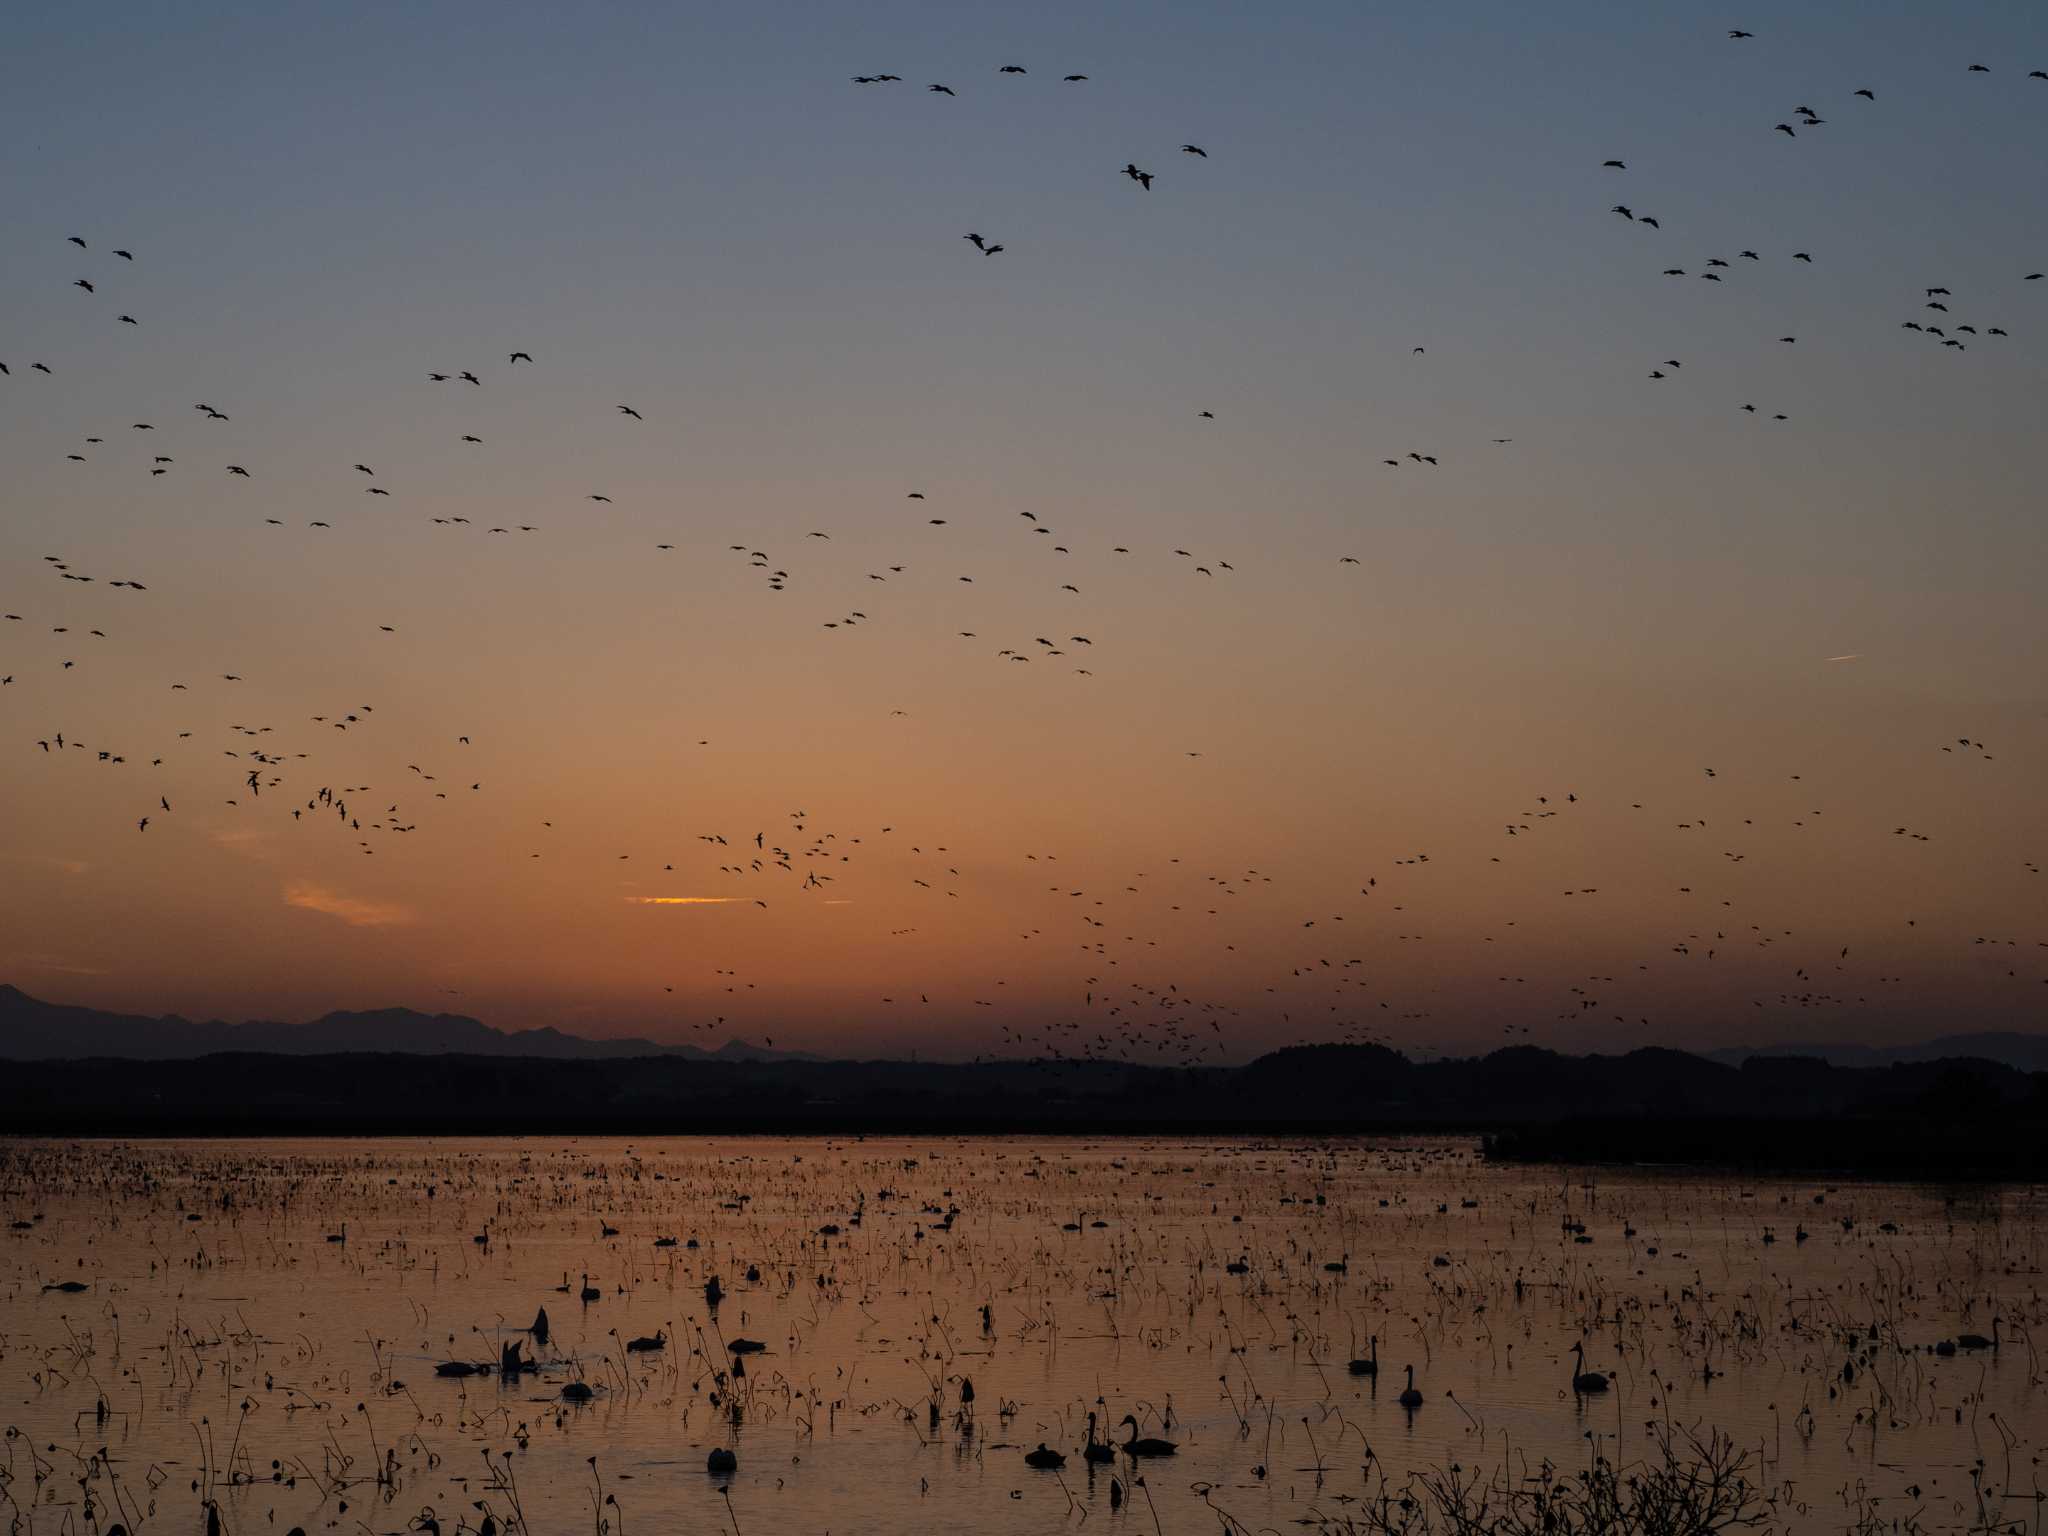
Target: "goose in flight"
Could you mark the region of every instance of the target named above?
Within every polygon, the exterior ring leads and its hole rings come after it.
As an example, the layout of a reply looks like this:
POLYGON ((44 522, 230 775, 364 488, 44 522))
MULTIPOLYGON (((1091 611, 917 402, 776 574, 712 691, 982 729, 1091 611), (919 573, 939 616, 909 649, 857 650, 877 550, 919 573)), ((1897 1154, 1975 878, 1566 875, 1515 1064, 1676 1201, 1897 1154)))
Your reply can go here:
POLYGON ((628 405, 620 404, 617 408, 619 412, 628 416, 636 420, 645 420, 636 410, 628 405))
POLYGON ((928 86, 928 92, 945 94, 949 96, 957 95, 950 87, 943 84, 934 83, 928 86))
POLYGON ((1134 163, 1127 163, 1122 173, 1148 191, 1154 178, 1152 173, 1139 170, 1134 163))
POLYGON ((1207 158, 1206 151, 1197 145, 1184 143, 1181 147, 1182 152, 1203 158, 1207 158))
POLYGON ((521 361, 533 362, 533 359, 529 353, 522 351, 515 351, 509 354, 508 364, 515 364, 521 361))

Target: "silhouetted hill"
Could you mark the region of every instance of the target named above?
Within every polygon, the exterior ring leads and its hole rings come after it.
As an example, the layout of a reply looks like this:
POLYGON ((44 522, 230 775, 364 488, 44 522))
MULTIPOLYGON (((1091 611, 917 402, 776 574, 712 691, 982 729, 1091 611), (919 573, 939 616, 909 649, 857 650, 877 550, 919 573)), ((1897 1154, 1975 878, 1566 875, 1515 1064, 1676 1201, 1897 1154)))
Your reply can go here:
POLYGON ((504 1033, 467 1017, 396 1010, 336 1013, 305 1024, 220 1024, 113 1014, 40 1002, 0 986, 0 1128, 23 1133, 642 1133, 702 1131, 1344 1133, 1378 1130, 1486 1130, 1491 1156, 1524 1160, 1658 1162, 1985 1177, 2048 1176, 2048 1074, 1972 1057, 1845 1067, 1814 1056, 1750 1055, 1738 1064, 1663 1048, 1578 1057, 1524 1045, 1478 1057, 1417 1062, 1382 1046, 1287 1047, 1239 1067, 1177 1068, 1057 1060, 954 1063, 825 1060, 578 1038, 550 1028, 504 1033))
MULTIPOLYGON (((512 1036, 472 1020, 401 1012, 334 1015, 306 1026, 186 1026, 293 1042, 294 1051, 79 1060, 75 1035, 63 1059, 16 1060, 0 1075, 0 1127, 16 1133, 209 1134, 806 1132, 1348 1134, 1368 1131, 1487 1130, 1490 1156, 1536 1160, 1740 1165, 1759 1171, 1805 1168, 1925 1176, 2010 1178, 2048 1176, 2048 1075, 1971 1058, 1837 1068, 1818 1058, 1754 1057, 1737 1066, 1663 1048, 1577 1058, 1526 1046, 1478 1058, 1419 1062, 1379 1046, 1289 1047, 1239 1067, 1165 1068, 1089 1061, 922 1062, 714 1059, 690 1050, 619 1058, 630 1042, 588 1042, 545 1029, 512 1036), (357 1049, 364 1041, 402 1037, 406 1053, 357 1049), (352 1048, 337 1054, 306 1054, 318 1041, 341 1039, 352 1048), (516 1054, 522 1042, 569 1054, 516 1054), (488 1052, 462 1052, 460 1043, 482 1039, 488 1052)), ((0 996, 0 1017, 50 1029, 86 1012, 94 1040, 125 1040, 138 1021, 0 996)))
POLYGON ((137 1060, 169 1060, 229 1052, 255 1052, 297 1056, 350 1053, 445 1054, 556 1059, 615 1059, 669 1056, 700 1060, 773 1060, 805 1058, 732 1040, 711 1053, 691 1045, 664 1045, 643 1039, 593 1040, 548 1027, 507 1033, 463 1015, 422 1013, 404 1008, 332 1013, 306 1023, 192 1021, 173 1015, 158 1017, 114 1013, 42 1001, 0 984, 0 1060, 28 1060, 109 1057, 137 1060))
POLYGON ((1895 1047, 1877 1047, 1845 1042, 1809 1042, 1774 1046, 1726 1048, 1706 1053, 1710 1059, 1738 1066, 1752 1058, 1812 1057, 1838 1067, 1879 1067, 1902 1063, 1918 1063, 1957 1057, 1970 1057, 1998 1062, 2027 1071, 2048 1071, 2048 1035, 2002 1031, 1945 1036, 1919 1043, 1895 1047))

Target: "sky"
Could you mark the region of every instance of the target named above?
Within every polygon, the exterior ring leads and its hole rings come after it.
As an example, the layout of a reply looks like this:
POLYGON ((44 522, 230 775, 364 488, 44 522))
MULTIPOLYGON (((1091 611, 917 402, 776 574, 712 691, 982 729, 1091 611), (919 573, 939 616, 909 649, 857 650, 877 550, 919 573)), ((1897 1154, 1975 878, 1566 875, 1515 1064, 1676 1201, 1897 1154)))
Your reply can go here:
POLYGON ((114 5, 14 17, 0 69, 0 608, 0 977, 37 996, 154 1013, 281 1018, 396 1004, 589 1033, 864 1054, 1088 1054, 1162 1062, 1236 1060, 1297 1040, 1375 1039, 1417 1052, 1915 1039, 2048 1017, 2041 404, 2048 374, 2048 211, 2036 193, 2048 116, 2048 13, 2035 6, 1316 5, 114 5))

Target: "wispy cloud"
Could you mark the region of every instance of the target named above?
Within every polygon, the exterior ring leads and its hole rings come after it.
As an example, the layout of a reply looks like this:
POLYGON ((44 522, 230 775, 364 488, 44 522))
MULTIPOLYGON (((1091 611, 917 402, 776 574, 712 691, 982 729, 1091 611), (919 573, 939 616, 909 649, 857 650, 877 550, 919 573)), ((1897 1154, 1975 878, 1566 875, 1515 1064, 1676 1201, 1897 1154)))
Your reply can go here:
POLYGON ((364 900, 346 896, 311 882, 294 880, 285 887, 284 900, 287 905, 332 916, 351 926, 374 927, 404 924, 413 921, 413 913, 402 905, 364 900))
POLYGON ((1830 663, 1849 662, 1860 659, 1863 653, 1848 653, 1824 658, 1825 661, 1830 663))
POLYGON ((89 872, 93 867, 91 863, 78 859, 44 855, 18 855, 18 862, 59 870, 70 875, 79 875, 89 872))
POLYGON ((634 904, 664 906, 680 906, 730 904, 744 902, 748 898, 725 896, 628 896, 625 900, 634 904))
POLYGON ((69 975, 92 976, 105 976, 113 973, 103 968, 73 964, 45 955, 30 954, 8 957, 7 963, 21 968, 47 971, 69 975))
POLYGON ((215 846, 225 851, 254 860, 266 861, 272 857, 273 840, 267 832, 246 826, 216 827, 207 830, 208 840, 215 846))

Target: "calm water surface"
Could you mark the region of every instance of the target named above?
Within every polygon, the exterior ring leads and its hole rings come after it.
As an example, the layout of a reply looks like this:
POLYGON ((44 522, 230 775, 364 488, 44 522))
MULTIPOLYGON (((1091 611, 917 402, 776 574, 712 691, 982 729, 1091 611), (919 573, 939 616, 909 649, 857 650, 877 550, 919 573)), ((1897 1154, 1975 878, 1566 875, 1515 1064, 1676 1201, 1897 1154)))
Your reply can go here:
POLYGON ((1032 1140, 502 1140, 0 1143, 0 1420, 8 1425, 0 1511, 21 1532, 90 1536, 118 1519, 136 1532, 202 1532, 210 1495, 227 1534, 377 1532, 523 1522, 527 1535, 707 1532, 1334 1530, 1418 1467, 1535 1469, 1646 1455, 1655 1425, 1724 1430, 1751 1453, 1776 1529, 1820 1531, 1916 1515, 1923 1529, 2040 1528, 2048 1400, 2031 1334, 2047 1321, 2041 1193, 1487 1166, 1463 1139, 1314 1143, 1032 1140), (1091 1409, 1110 1433, 1176 1441, 1172 1458, 1090 1465, 1081 1454, 1091 1409), (539 1372, 448 1378, 445 1362, 496 1363, 522 1337, 539 1372), (1586 1369, 1614 1374, 1606 1394, 1574 1394, 1572 1345, 1584 1341, 1586 1369), (1935 1342, 1994 1330, 2003 1347, 1936 1355, 1935 1342), (1068 1457, 1056 1473, 1024 1463, 1041 1441, 1068 1457), (544 1306, 552 1337, 539 1348, 523 1333, 544 1306), (706 1473, 713 1448, 737 1453, 731 1476, 706 1473), (1378 1340, 1376 1379, 1346 1370, 1378 1340), (1422 1407, 1396 1402, 1412 1365, 1422 1407), (735 1375, 731 1344, 762 1343, 735 1375), (664 1349, 628 1353, 625 1341, 659 1335, 664 1349))

